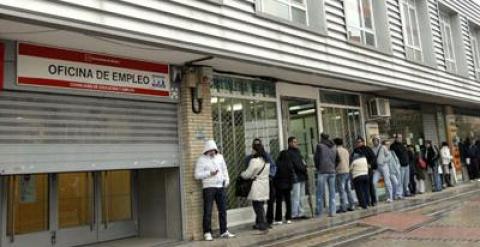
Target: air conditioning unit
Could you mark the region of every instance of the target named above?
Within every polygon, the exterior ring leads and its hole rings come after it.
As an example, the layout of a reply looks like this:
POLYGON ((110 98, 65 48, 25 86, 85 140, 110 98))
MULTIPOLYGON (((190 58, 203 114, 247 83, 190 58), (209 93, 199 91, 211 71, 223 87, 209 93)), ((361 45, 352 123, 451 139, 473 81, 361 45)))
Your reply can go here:
POLYGON ((382 117, 389 117, 391 116, 389 100, 384 98, 371 98, 373 99, 369 100, 368 107, 369 105, 370 116, 374 118, 382 117))

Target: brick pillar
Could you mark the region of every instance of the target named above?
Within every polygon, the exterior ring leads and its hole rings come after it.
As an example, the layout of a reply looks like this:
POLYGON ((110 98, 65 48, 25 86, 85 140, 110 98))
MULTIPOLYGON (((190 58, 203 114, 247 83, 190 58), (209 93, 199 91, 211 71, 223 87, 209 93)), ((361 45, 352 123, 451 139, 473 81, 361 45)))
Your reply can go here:
POLYGON ((213 77, 213 72, 212 68, 204 67, 188 67, 184 69, 184 76, 180 90, 181 145, 183 156, 184 175, 183 173, 185 204, 186 234, 185 238, 188 240, 197 240, 203 238, 202 221, 203 210, 202 193, 202 186, 200 181, 195 180, 194 175, 195 163, 203 149, 205 140, 213 138, 213 126, 211 113, 210 90, 210 82, 213 77), (201 88, 202 100, 202 108, 200 114, 195 114, 192 110, 192 101, 191 88, 198 86, 201 88))

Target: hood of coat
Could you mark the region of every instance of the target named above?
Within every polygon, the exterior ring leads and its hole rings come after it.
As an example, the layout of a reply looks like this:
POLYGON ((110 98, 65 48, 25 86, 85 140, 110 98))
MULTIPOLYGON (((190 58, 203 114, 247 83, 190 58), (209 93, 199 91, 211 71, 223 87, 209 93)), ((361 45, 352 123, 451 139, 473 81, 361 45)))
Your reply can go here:
POLYGON ((215 150, 218 154, 218 148, 215 141, 213 140, 207 140, 209 141, 205 142, 205 145, 202 153, 204 154, 209 151, 211 150, 215 150))
POLYGON ((331 140, 327 139, 322 139, 321 142, 321 144, 323 144, 330 148, 334 146, 335 145, 331 140))

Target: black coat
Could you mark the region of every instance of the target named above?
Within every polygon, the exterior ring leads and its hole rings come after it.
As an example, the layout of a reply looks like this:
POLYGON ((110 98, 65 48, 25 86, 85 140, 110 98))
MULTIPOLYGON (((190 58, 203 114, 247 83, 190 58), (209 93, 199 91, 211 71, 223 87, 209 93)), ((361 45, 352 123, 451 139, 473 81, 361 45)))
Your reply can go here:
POLYGON ((398 142, 394 142, 390 147, 391 150, 394 151, 400 162, 400 165, 403 166, 408 166, 409 164, 409 160, 408 151, 407 149, 402 143, 398 142))
POLYGON ((430 147, 426 149, 426 155, 425 153, 427 163, 429 167, 430 166, 432 168, 436 167, 437 163, 437 161, 439 158, 439 151, 436 147, 430 146, 430 147))
POLYGON ((295 172, 293 164, 290 159, 289 157, 288 150, 285 150, 281 151, 278 158, 276 162, 277 167, 277 171, 273 181, 274 181, 274 185, 276 189, 283 190, 291 190, 295 181, 295 172))
POLYGON ((365 146, 358 147, 353 150, 351 157, 351 159, 353 158, 355 154, 359 154, 362 157, 366 157, 367 161, 369 165, 369 169, 377 169, 377 165, 378 166, 376 161, 377 159, 376 155, 370 147, 363 145, 365 146))
POLYGON ((288 152, 288 157, 294 168, 294 170, 296 177, 295 182, 303 182, 307 180, 307 167, 304 161, 299 149, 297 149, 289 148, 287 152, 288 152))

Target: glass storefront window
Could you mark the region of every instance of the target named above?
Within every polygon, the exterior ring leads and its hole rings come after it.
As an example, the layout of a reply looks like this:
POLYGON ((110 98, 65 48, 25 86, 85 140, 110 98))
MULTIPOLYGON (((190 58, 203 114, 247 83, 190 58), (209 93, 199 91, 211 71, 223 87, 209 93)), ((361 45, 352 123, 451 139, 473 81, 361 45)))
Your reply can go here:
POLYGON ((343 93, 339 92, 327 91, 321 91, 320 94, 320 99, 323 105, 324 104, 347 105, 348 106, 360 106, 360 99, 358 95, 348 94, 343 93))
POLYGON ((323 132, 324 132, 330 135, 332 139, 335 138, 343 138, 345 147, 351 150, 354 144, 357 137, 362 136, 361 121, 361 114, 360 109, 337 108, 333 107, 322 107, 323 132))
POLYGON ((213 82, 210 87, 211 87, 212 93, 216 93, 232 95, 238 95, 256 97, 260 97, 275 98, 275 84, 270 82, 261 80, 232 77, 218 75, 214 77, 213 82))

